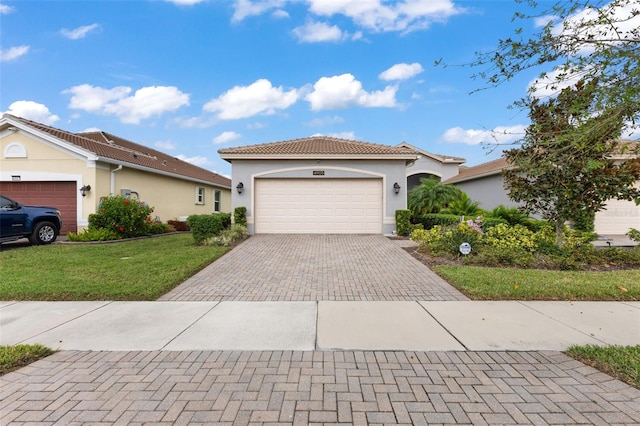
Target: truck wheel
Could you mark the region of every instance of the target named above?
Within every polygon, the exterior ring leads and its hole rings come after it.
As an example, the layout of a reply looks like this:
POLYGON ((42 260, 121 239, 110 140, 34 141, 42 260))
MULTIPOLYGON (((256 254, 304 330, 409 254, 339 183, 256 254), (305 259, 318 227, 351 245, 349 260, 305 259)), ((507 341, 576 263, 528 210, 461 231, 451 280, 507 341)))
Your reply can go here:
POLYGON ((35 245, 49 244, 55 241, 58 234, 58 230, 54 224, 50 222, 44 221, 37 224, 29 238, 30 242, 35 245))

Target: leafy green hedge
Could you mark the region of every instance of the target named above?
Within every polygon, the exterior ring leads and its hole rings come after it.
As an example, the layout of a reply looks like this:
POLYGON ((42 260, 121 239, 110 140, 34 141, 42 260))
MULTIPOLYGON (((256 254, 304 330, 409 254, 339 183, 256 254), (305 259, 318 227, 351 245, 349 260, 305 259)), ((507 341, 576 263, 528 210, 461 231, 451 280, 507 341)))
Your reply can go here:
POLYGON ((195 242, 200 244, 207 239, 217 235, 231 224, 231 215, 228 213, 218 213, 214 214, 192 215, 187 218, 187 224, 188 224, 195 242))
POLYGON ((239 206, 234 209, 234 224, 239 225, 245 226, 246 228, 247 223, 246 212, 247 208, 243 206, 239 206))
POLYGON ((407 209, 401 210, 396 210, 396 218, 395 216, 396 224, 396 234, 402 236, 406 236, 410 234, 412 230, 410 219, 411 215, 411 211, 407 209))
POLYGON ((438 225, 442 226, 455 225, 460 222, 460 217, 456 215, 433 213, 421 215, 415 218, 414 223, 418 224, 422 224, 425 230, 430 229, 438 225))

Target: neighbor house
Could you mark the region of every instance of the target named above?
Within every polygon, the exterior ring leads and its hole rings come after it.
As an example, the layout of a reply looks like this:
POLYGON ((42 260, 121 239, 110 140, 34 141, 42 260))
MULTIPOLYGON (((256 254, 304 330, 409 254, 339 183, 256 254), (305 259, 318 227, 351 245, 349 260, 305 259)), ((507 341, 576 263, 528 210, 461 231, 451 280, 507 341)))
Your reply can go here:
POLYGON ((62 213, 64 224, 63 233, 70 231, 76 232, 87 226, 89 215, 97 211, 101 198, 112 194, 136 198, 155 208, 153 214, 162 221, 186 219, 189 215, 231 211, 231 180, 225 177, 150 148, 102 131, 74 133, 58 129, 5 113, 0 120, 0 193, 25 204, 36 204, 57 207, 62 213))
MULTIPOLYGON (((500 205, 508 207, 516 207, 520 205, 510 199, 506 189, 502 171, 510 166, 505 157, 472 167, 461 167, 458 175, 442 181, 446 184, 452 184, 464 191, 472 200, 480 202, 480 207, 486 210, 491 210, 500 205)), ((623 235, 631 228, 640 229, 640 205, 636 205, 635 202, 612 199, 606 204, 605 209, 595 213, 595 232, 601 235, 623 235)), ((637 151, 637 141, 621 141, 628 148, 627 153, 622 153, 612 156, 611 161, 625 161, 638 158, 637 154, 629 154, 637 151)), ((635 185, 640 188, 640 180, 635 185)))
POLYGON ((233 184, 232 207, 247 207, 248 233, 325 233, 392 234, 395 230, 395 210, 406 208, 407 192, 406 168, 417 160, 419 155, 412 147, 391 146, 320 136, 218 150, 220 157, 232 163, 232 178, 233 184))

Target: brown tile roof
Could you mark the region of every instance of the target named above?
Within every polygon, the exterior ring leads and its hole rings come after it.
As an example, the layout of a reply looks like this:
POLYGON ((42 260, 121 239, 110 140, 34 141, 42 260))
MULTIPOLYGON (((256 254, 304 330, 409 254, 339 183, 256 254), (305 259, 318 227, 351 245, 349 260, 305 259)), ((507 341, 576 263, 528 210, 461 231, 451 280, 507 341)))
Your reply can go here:
POLYGON ((500 173, 509 166, 506 158, 502 157, 501 158, 471 167, 460 167, 459 174, 451 178, 445 180, 442 182, 446 184, 455 183, 482 177, 487 176, 495 175, 500 173))
POLYGON ((124 139, 106 132, 100 132, 72 133, 9 114, 3 115, 21 122, 29 126, 49 134, 59 139, 77 146, 98 156, 104 161, 119 164, 125 163, 131 165, 155 170, 164 173, 197 180, 224 187, 231 187, 231 180, 225 177, 148 147, 124 139))
POLYGON ((391 146, 323 136, 314 136, 312 137, 276 142, 222 149, 217 150, 223 159, 261 157, 275 157, 279 158, 294 157, 294 158, 312 155, 319 156, 337 157, 348 156, 352 157, 389 156, 401 156, 409 159, 416 156, 415 150, 408 148, 391 146))

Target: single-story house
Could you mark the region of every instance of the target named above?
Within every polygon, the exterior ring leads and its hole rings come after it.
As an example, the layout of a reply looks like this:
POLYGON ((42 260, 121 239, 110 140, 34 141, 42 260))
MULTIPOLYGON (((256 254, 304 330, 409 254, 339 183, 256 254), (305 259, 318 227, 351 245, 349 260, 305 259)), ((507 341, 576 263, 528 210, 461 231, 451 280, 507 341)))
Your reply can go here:
POLYGON ((395 211, 406 208, 407 192, 407 167, 415 162, 419 155, 414 149, 401 146, 390 146, 321 136, 218 150, 220 157, 232 164, 232 208, 243 206, 247 209, 248 233, 331 233, 392 234, 395 230, 395 211))
POLYGON ((231 212, 231 180, 225 177, 145 146, 124 139, 103 131, 73 133, 5 113, 0 119, 0 191, 3 195, 25 204, 48 205, 60 209, 64 221, 63 234, 69 231, 76 232, 88 225, 88 216, 96 211, 102 197, 119 194, 136 198, 155 208, 153 214, 163 222, 184 219, 191 214, 205 214, 217 212, 231 212))
POLYGON ((442 181, 455 176, 459 174, 460 165, 467 161, 463 157, 447 156, 428 152, 404 142, 396 146, 413 150, 418 153, 418 159, 408 165, 406 169, 407 183, 407 190, 408 192, 420 184, 420 180, 435 177, 442 181))
MULTIPOLYGON (((461 167, 458 175, 444 180, 444 184, 452 184, 464 191, 472 200, 480 202, 480 207, 486 210, 491 210, 500 205, 508 207, 518 207, 518 203, 509 199, 502 174, 502 171, 510 166, 505 157, 472 167, 461 167)), ((595 213, 595 232, 601 235, 624 235, 631 228, 640 229, 640 205, 636 205, 635 202, 612 199, 606 204, 605 209, 595 213)), ((613 156, 612 161, 624 161, 637 156, 627 154, 613 156)), ((633 141, 622 141, 626 144, 638 144, 633 141)), ((640 188, 640 180, 635 185, 640 188)))

